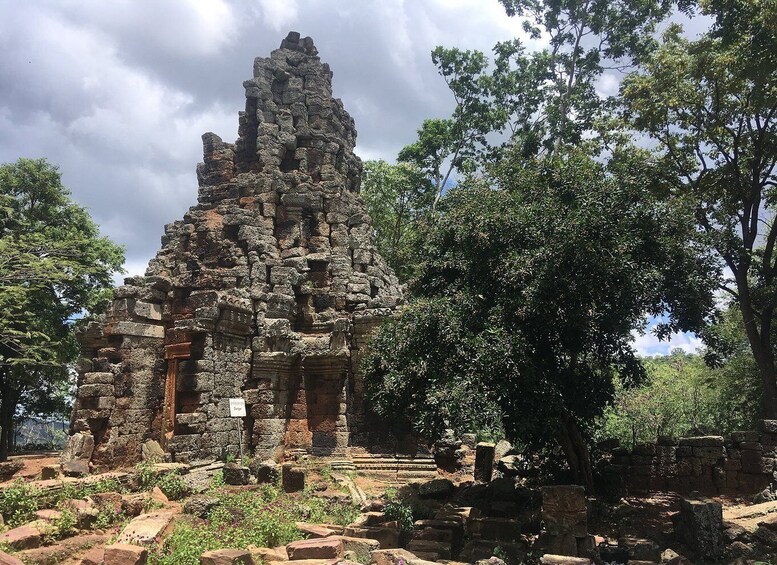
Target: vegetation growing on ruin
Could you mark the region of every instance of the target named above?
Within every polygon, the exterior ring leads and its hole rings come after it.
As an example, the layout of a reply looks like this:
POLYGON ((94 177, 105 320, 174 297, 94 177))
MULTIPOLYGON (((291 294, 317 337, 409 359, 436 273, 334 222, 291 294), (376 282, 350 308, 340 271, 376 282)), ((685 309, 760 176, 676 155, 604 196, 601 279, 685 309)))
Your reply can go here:
POLYGON ((219 501, 205 519, 187 517, 176 522, 174 530, 161 545, 150 552, 149 563, 156 564, 196 565, 203 552, 216 549, 254 546, 261 547, 276 547, 304 537, 294 524, 301 521, 347 525, 358 516, 358 508, 349 502, 333 501, 309 495, 287 495, 275 485, 262 485, 261 488, 239 492, 231 492, 227 489, 219 488, 208 493, 219 501))

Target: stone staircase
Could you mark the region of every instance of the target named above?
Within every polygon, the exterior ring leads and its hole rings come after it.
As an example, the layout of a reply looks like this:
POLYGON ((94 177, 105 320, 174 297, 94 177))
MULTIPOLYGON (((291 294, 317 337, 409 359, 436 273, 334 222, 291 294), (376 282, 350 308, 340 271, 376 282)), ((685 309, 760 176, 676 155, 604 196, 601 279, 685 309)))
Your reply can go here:
POLYGON ((361 454, 352 456, 351 461, 358 475, 366 476, 394 484, 403 484, 415 480, 429 480, 437 477, 437 467, 432 457, 412 457, 381 454, 361 454))
POLYGON ((434 519, 415 521, 414 530, 411 540, 407 545, 407 549, 422 559, 430 561, 450 560, 458 556, 461 551, 464 538, 469 534, 472 522, 481 514, 477 509, 446 504, 435 515, 434 519))

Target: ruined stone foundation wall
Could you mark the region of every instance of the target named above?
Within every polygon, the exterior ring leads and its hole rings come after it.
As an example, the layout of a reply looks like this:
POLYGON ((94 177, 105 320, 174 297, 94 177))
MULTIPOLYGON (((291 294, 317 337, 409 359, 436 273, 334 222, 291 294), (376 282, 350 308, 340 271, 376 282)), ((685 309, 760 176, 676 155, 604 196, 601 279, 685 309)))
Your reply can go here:
POLYGON ((600 469, 605 480, 619 482, 632 494, 642 494, 652 491, 674 491, 680 493, 698 492, 707 495, 725 494, 749 496, 761 491, 777 480, 777 420, 763 420, 758 431, 738 431, 726 436, 713 436, 691 437, 677 439, 662 438, 656 443, 638 445, 630 452, 624 448, 615 448, 609 461, 600 469))
POLYGON ((342 454, 349 445, 374 445, 379 431, 367 424, 363 382, 358 369, 366 340, 377 324, 402 304, 402 290, 395 275, 376 252, 371 240, 371 223, 360 196, 361 161, 353 152, 356 130, 341 101, 332 97, 331 71, 319 58, 312 41, 292 32, 268 58, 256 58, 252 78, 244 82, 247 109, 239 115, 238 141, 229 144, 211 132, 203 135, 204 161, 197 167, 198 201, 180 220, 166 226, 161 248, 143 276, 130 278, 117 290, 105 315, 80 332, 82 352, 71 432, 91 434, 95 441, 94 464, 114 465, 138 461, 142 442, 154 438, 177 460, 218 457, 237 452, 241 429, 244 452, 265 457, 298 447, 319 455, 342 454), (229 419, 229 398, 244 397, 249 415, 242 420, 229 419))

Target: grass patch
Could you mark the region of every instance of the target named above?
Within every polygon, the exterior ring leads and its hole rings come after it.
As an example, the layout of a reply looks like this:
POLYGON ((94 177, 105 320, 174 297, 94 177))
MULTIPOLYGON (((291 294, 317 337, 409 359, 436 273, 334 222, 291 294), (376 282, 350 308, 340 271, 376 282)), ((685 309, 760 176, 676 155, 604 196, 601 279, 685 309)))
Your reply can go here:
POLYGON ((221 504, 212 510, 206 521, 187 516, 177 523, 171 535, 166 538, 161 546, 154 549, 149 556, 149 564, 154 565, 198 565, 200 555, 206 551, 225 548, 244 548, 250 545, 273 547, 303 538, 294 523, 300 521, 335 523, 345 525, 353 521, 358 514, 358 508, 349 503, 327 500, 311 496, 287 495, 274 485, 266 485, 257 490, 234 492, 219 488, 210 493, 220 500, 221 504))

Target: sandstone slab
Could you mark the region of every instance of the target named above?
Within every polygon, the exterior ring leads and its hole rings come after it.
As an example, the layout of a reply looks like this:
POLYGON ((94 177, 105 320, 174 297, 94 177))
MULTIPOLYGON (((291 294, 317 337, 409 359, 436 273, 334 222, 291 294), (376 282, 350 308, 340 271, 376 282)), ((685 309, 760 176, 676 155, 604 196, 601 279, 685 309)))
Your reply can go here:
POLYGON ((148 552, 146 548, 137 545, 124 543, 116 543, 105 547, 104 554, 104 559, 105 565, 145 565, 148 557, 148 552))
POLYGON ((290 543, 286 547, 289 560, 294 561, 308 559, 334 559, 342 556, 344 552, 344 545, 341 539, 324 538, 316 539, 302 540, 290 543))
POLYGON ((168 512, 156 512, 139 515, 135 518, 126 526, 117 539, 118 543, 125 544, 151 545, 162 536, 171 524, 175 513, 167 511, 168 512))
POLYGON ((254 565, 254 561, 250 552, 246 550, 236 549, 222 549, 210 551, 203 553, 199 560, 201 565, 254 565))
POLYGON ((23 525, 0 534, 0 544, 3 544, 14 550, 21 550, 39 547, 42 539, 42 532, 36 527, 29 525, 23 525))
POLYGON ((0 550, 0 565, 24 565, 24 563, 19 559, 0 550))

